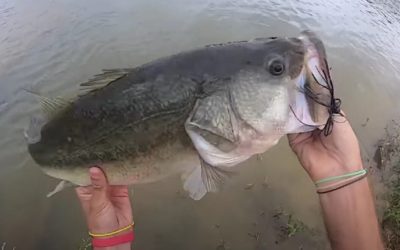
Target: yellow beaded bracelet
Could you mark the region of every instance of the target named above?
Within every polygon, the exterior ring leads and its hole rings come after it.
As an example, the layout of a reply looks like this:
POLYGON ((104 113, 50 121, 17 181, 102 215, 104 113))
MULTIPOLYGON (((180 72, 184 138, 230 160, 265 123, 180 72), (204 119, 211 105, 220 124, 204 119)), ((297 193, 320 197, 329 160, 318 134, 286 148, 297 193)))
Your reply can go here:
POLYGON ((105 233, 93 233, 89 231, 88 234, 92 237, 104 237, 113 236, 119 233, 126 231, 130 229, 134 226, 134 222, 133 222, 127 226, 124 227, 111 232, 105 233))

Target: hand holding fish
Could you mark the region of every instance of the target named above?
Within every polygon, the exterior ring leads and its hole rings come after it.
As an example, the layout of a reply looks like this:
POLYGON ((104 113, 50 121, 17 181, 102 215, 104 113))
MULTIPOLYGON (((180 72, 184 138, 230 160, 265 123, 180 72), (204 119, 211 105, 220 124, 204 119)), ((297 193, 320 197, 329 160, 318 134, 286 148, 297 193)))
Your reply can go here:
POLYGON ((363 168, 358 141, 356 136, 350 124, 345 116, 335 115, 334 118, 335 120, 332 132, 329 136, 325 136, 321 131, 317 130, 310 132, 294 134, 289 134, 288 137, 290 146, 297 156, 300 162, 311 178, 314 182, 321 179, 332 176, 336 176, 359 170, 363 168))
MULTIPOLYGON (((107 179, 102 170, 96 167, 92 167, 89 171, 90 174, 91 186, 76 188, 76 192, 82 206, 87 222, 89 232, 101 235, 104 235, 110 232, 115 232, 116 235, 121 235, 132 229, 132 227, 126 227, 132 224, 132 210, 127 186, 112 186, 108 184, 107 179), (120 228, 128 228, 120 233, 116 233, 120 228)), ((118 249, 130 249, 130 243, 126 243, 118 246, 118 249)))
MULTIPOLYGON (((336 250, 349 249, 383 249, 383 245, 380 236, 379 227, 374 205, 372 194, 367 178, 359 178, 354 182, 350 182, 328 192, 322 192, 319 196, 325 223, 332 249, 336 250)), ((329 136, 325 136, 321 131, 315 131, 306 133, 290 134, 288 136, 290 146, 297 156, 300 162, 311 178, 315 182, 322 179, 332 177, 339 177, 345 174, 352 173, 363 168, 358 141, 356 136, 345 116, 338 115, 334 115, 334 124, 332 132, 329 136)))

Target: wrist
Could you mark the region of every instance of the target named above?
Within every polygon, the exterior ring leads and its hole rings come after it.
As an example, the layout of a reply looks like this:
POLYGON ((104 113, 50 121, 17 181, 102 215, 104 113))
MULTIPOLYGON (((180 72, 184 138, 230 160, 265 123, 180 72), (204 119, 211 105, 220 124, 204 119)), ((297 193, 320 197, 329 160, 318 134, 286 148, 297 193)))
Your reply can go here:
POLYGON ((353 199, 357 196, 364 192, 365 190, 369 190, 368 177, 366 177, 354 182, 339 189, 332 191, 333 192, 318 193, 319 196, 321 201, 328 200, 340 200, 341 202, 345 202, 345 200, 349 197, 353 197, 353 199))
POLYGON ((133 230, 134 222, 132 222, 126 225, 117 227, 117 229, 100 232, 100 231, 95 232, 93 231, 89 231, 89 235, 93 237, 97 237, 101 238, 105 237, 105 238, 113 236, 117 236, 123 234, 134 231, 133 230))
POLYGON ((122 227, 126 226, 128 225, 120 225, 120 224, 117 219, 113 216, 101 217, 103 216, 90 216, 88 222, 88 228, 89 232, 93 233, 100 234, 111 232, 117 230, 122 227))
POLYGON ((132 243, 124 243, 126 244, 117 245, 119 246, 105 247, 93 247, 93 250, 130 250, 131 248, 132 243))
POLYGON ((315 182, 314 183, 316 187, 317 193, 326 193, 338 190, 354 183, 361 180, 367 176, 368 171, 365 169, 349 172, 345 174, 333 176, 321 179, 315 182))
POLYGON ((335 162, 326 162, 328 163, 321 162, 318 166, 314 166, 308 169, 308 171, 309 175, 313 182, 316 182, 322 179, 334 176, 337 176, 349 173, 360 170, 364 168, 361 159, 357 160, 356 159, 351 161, 335 162))
POLYGON ((319 198, 325 222, 327 226, 328 236, 332 245, 332 249, 383 249, 379 232, 379 226, 376 214, 372 193, 367 178, 361 180, 336 191, 320 194, 319 198))
POLYGON ((121 228, 113 232, 106 233, 102 234, 94 234, 90 232, 89 233, 89 234, 92 238, 92 245, 94 249, 104 250, 103 249, 121 250, 130 249, 131 245, 135 238, 133 228, 132 229, 133 224, 132 224, 127 227, 121 228))

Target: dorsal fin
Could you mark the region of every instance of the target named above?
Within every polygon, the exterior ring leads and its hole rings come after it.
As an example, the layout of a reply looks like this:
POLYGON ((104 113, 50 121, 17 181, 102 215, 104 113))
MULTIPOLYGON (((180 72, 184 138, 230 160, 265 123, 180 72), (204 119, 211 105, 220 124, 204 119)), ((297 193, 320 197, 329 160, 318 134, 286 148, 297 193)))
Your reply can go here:
POLYGON ((242 40, 240 41, 233 41, 221 43, 211 44, 205 46, 206 48, 213 47, 217 47, 229 45, 233 44, 237 44, 249 42, 246 40, 242 40))
POLYGON ((72 103, 69 101, 63 98, 59 97, 54 97, 52 98, 44 96, 34 91, 26 89, 24 89, 24 90, 38 98, 41 105, 42 110, 46 116, 47 118, 51 118, 72 103))
POLYGON ((102 88, 115 81, 124 76, 132 70, 133 69, 126 68, 122 68, 124 69, 104 69, 102 73, 96 75, 92 78, 86 82, 81 83, 80 86, 82 93, 79 95, 84 95, 90 92, 92 92, 102 88))
MULTIPOLYGON (((126 69, 107 69, 103 70, 103 73, 95 75, 93 78, 86 82, 80 84, 81 90, 80 96, 84 95, 104 87, 116 80, 124 76, 133 69, 124 68, 126 69)), ((51 118, 73 102, 60 97, 47 97, 35 91, 27 89, 23 89, 26 91, 31 94, 32 94, 38 98, 42 108, 42 110, 46 116, 46 118, 51 118)))

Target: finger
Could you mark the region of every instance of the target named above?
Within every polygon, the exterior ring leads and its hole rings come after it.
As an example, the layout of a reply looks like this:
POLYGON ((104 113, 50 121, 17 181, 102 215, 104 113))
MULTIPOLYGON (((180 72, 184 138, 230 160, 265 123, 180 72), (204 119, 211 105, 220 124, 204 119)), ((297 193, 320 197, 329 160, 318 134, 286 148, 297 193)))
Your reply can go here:
POLYGON ((80 201, 83 201, 90 200, 92 195, 92 188, 89 186, 81 186, 76 188, 75 189, 76 193, 80 201))
POLYGON ((289 142, 295 141, 298 136, 300 136, 300 134, 299 133, 295 133, 293 134, 287 134, 287 135, 289 142))
POLYGON ((350 136, 354 136, 354 132, 349 121, 346 116, 338 115, 337 114, 334 118, 334 123, 332 131, 333 136, 342 138, 342 137, 346 138, 350 136))
POLYGON ((129 197, 129 195, 128 186, 124 185, 116 185, 114 186, 110 186, 110 196, 115 197, 129 197))
POLYGON ((289 143, 293 150, 296 150, 297 146, 307 141, 313 137, 313 132, 305 132, 303 133, 287 134, 288 139, 289 143))
POLYGON ((79 200, 81 204, 81 206, 86 216, 88 215, 89 211, 89 205, 92 195, 91 188, 89 187, 77 187, 79 188, 75 188, 75 191, 79 200))
POLYGON ((97 167, 93 167, 89 169, 89 171, 92 187, 92 193, 91 206, 94 208, 101 208, 108 201, 108 197, 107 193, 108 185, 107 180, 105 175, 101 169, 97 167))
POLYGON ((110 189, 110 198, 116 209, 118 209, 118 210, 125 220, 129 222, 132 221, 132 207, 131 205, 129 193, 128 186, 111 186, 110 189))

